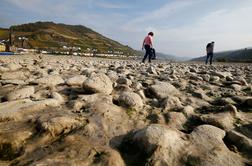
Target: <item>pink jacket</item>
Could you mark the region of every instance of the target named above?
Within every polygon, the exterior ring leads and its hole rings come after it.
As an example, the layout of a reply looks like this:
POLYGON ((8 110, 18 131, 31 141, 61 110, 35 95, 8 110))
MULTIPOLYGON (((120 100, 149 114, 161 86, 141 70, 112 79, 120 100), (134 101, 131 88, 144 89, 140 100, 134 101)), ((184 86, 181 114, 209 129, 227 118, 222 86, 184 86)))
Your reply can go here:
POLYGON ((147 35, 149 36, 146 36, 143 42, 143 45, 148 45, 152 47, 152 40, 153 40, 151 35, 147 35))

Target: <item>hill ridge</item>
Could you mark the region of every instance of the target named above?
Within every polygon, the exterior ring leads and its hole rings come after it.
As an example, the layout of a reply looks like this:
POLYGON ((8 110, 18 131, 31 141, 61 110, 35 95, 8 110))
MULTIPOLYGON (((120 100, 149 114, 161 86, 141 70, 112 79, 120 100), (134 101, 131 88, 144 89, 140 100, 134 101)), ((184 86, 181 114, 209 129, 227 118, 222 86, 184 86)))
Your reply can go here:
MULTIPOLYGON (((10 27, 13 33, 13 44, 20 47, 21 43, 17 37, 24 37, 28 39, 25 43, 24 47, 30 48, 47 49, 51 49, 55 50, 60 49, 64 46, 80 47, 82 50, 95 49, 99 53, 106 53, 109 51, 116 52, 120 52, 127 55, 135 54, 135 50, 134 50, 128 46, 124 45, 97 32, 83 25, 69 25, 62 23, 56 23, 47 21, 43 22, 39 21, 34 23, 29 23, 18 25, 14 25, 10 27)), ((0 39, 8 39, 8 29, 0 29, 0 39)))

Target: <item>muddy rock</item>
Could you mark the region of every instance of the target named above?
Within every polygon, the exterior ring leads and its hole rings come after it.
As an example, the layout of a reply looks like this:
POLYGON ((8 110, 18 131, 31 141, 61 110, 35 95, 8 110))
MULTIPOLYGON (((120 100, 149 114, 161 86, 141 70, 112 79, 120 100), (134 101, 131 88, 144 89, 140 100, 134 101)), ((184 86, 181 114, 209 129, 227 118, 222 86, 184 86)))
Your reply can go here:
POLYGON ((23 148, 25 144, 26 144, 28 140, 32 135, 33 133, 31 128, 20 123, 15 123, 11 125, 10 125, 7 123, 4 123, 0 124, 0 159, 7 160, 12 160, 21 155, 24 153, 24 149, 23 148))
POLYGON ((48 86, 55 86, 60 84, 64 84, 66 82, 58 75, 48 75, 50 76, 43 77, 36 80, 32 82, 33 84, 33 82, 37 84, 40 84, 48 86))
MULTIPOLYGON (((140 143, 139 144, 140 148, 146 152, 147 153, 153 153, 156 149, 159 146, 163 148, 167 148, 172 150, 173 151, 180 150, 178 149, 182 148, 184 144, 185 146, 185 142, 182 138, 183 134, 177 131, 178 130, 171 129, 164 125, 154 124, 156 125, 151 125, 139 131, 133 136, 133 140, 140 143)), ((170 153, 171 155, 175 155, 175 153, 170 153)))
POLYGON ((32 86, 28 86, 23 88, 22 88, 9 93, 9 94, 6 95, 6 98, 8 101, 20 99, 28 98, 34 94, 35 90, 36 89, 32 86))
POLYGON ((158 98, 163 99, 169 96, 175 96, 180 94, 180 93, 174 86, 167 82, 158 82, 157 84, 153 85, 150 87, 150 91, 152 92, 154 96, 158 98))
POLYGON ((150 66, 147 70, 148 73, 157 75, 157 73, 156 69, 152 66, 150 66))
POLYGON ((187 120, 183 113, 179 112, 169 112, 168 114, 167 112, 166 118, 168 122, 167 123, 168 126, 172 128, 177 128, 175 129, 183 130, 183 127, 187 120))
POLYGON ((143 102, 141 97, 137 94, 133 92, 124 92, 121 94, 120 95, 118 99, 119 104, 128 108, 134 108, 139 109, 137 108, 141 109, 143 106, 143 102))
POLYGON ((170 96, 172 97, 167 97, 163 103, 164 107, 164 110, 167 110, 178 109, 182 108, 182 104, 179 98, 177 97, 176 97, 170 96))
POLYGON ((46 115, 38 118, 36 122, 37 124, 37 129, 41 130, 39 131, 44 131, 50 133, 53 137, 58 136, 58 135, 67 133, 75 129, 76 128, 84 126, 85 123, 86 125, 86 121, 85 118, 73 116, 74 115, 60 115, 52 117, 47 115, 46 115))
POLYGON ((107 140, 113 138, 111 137, 119 136, 128 132, 130 127, 130 122, 128 116, 124 110, 117 106, 110 103, 98 101, 94 101, 96 102, 90 103, 85 107, 87 111, 86 110, 86 114, 89 114, 89 122, 85 127, 84 133, 88 136, 95 140, 99 139, 100 144, 107 144, 107 140))
POLYGON ((10 69, 8 70, 11 71, 15 71, 23 67, 19 64, 14 63, 10 63, 6 65, 6 68, 10 69))
POLYGON ((27 79, 27 73, 26 73, 22 71, 17 71, 13 72, 6 72, 1 74, 1 79, 6 80, 23 80, 27 79))
POLYGON ((82 86, 83 83, 86 79, 86 77, 82 75, 77 75, 79 76, 75 76, 70 78, 66 80, 66 84, 70 86, 82 86))
POLYGON ((39 101, 32 101, 29 99, 24 99, 12 101, 8 102, 0 103, 0 122, 2 121, 19 120, 32 113, 36 113, 37 111, 42 110, 48 107, 56 107, 64 103, 64 100, 61 95, 55 92, 52 94, 52 98, 39 101))
POLYGON ((231 113, 227 112, 228 113, 222 113, 212 114, 202 115, 201 118, 202 121, 208 124, 210 124, 217 127, 221 128, 227 131, 228 131, 233 128, 234 128, 235 119, 234 118, 231 113))
POLYGON ((221 78, 225 78, 229 76, 230 77, 232 77, 232 74, 229 72, 222 72, 214 71, 211 73, 213 76, 217 76, 221 78))
POLYGON ((251 132, 252 134, 251 124, 247 124, 249 125, 244 125, 236 128, 232 130, 227 133, 227 138, 230 143, 234 145, 243 153, 244 153, 250 157, 252 157, 252 141, 251 132))
POLYGON ((116 82, 119 84, 125 84, 129 86, 132 84, 132 81, 124 77, 119 77, 121 78, 118 78, 116 82))
POLYGON ((202 166, 219 165, 236 165, 240 166, 244 165, 242 158, 238 155, 230 151, 225 145, 223 141, 224 135, 225 137, 225 132, 222 130, 218 128, 208 125, 202 125, 198 127, 190 134, 190 141, 191 139, 193 149, 190 150, 192 151, 188 154, 186 163, 190 165, 202 166))
POLYGON ((122 158, 118 152, 108 147, 104 146, 97 146, 93 144, 88 140, 78 135, 72 135, 68 136, 61 141, 57 141, 52 144, 50 148, 46 148, 46 150, 42 147, 38 148, 37 150, 32 153, 28 154, 21 160, 19 159, 12 163, 14 165, 46 165, 50 166, 59 165, 86 165, 84 166, 92 165, 96 166, 100 165, 111 166, 125 166, 124 162, 122 158))
POLYGON ((113 89, 112 83, 108 76, 104 75, 106 74, 98 73, 100 74, 91 74, 91 76, 86 79, 83 84, 83 88, 87 90, 88 91, 99 93, 111 94, 111 93, 113 89))
POLYGON ((189 106, 184 107, 182 111, 186 117, 190 117, 195 114, 194 109, 192 106, 188 105, 189 106))

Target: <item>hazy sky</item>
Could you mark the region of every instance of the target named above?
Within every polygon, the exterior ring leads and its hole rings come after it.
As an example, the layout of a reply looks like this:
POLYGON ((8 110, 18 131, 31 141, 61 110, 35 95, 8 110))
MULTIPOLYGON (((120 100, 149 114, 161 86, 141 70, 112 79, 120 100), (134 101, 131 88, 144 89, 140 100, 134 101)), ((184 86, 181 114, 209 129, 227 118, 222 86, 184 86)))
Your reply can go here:
POLYGON ((148 31, 154 31, 155 35, 154 40, 154 45, 157 51, 180 56, 201 56, 205 54, 205 46, 207 42, 215 41, 216 45, 216 51, 250 47, 252 46, 252 23, 251 19, 252 13, 252 0, 137 0, 45 0, 0 0, 0 27, 8 27, 14 24, 19 24, 38 21, 53 21, 58 23, 75 24, 80 24, 91 28, 107 36, 135 49, 141 49, 142 40, 148 31))

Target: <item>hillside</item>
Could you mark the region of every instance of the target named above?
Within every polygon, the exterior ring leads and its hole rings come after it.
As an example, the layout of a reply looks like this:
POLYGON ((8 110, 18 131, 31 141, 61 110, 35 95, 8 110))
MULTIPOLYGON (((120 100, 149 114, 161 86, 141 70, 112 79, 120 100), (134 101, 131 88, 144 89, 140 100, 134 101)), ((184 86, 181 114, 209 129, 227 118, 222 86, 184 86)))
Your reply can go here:
POLYGON ((0 40, 3 39, 7 39, 9 35, 8 33, 8 29, 0 28, 0 40))
MULTIPOLYGON (((82 50, 97 49, 98 53, 106 53, 109 51, 113 51, 124 52, 125 55, 134 53, 134 50, 127 46, 125 46, 98 33, 87 27, 80 25, 74 25, 58 24, 51 22, 35 22, 37 23, 32 23, 14 26, 10 27, 13 31, 13 37, 14 45, 21 46, 21 42, 17 37, 24 37, 28 39, 24 43, 24 47, 31 48, 45 49, 56 50, 62 49, 63 46, 74 47, 80 47, 82 50)), ((8 29, 0 29, 0 39, 8 39, 8 29)))
MULTIPOLYGON (((214 54, 214 60, 220 62, 252 62, 252 48, 246 48, 244 49, 235 50, 220 52, 218 52, 214 54)), ((192 59, 191 61, 205 61, 206 57, 207 56, 202 56, 204 57, 200 57, 192 59)))

